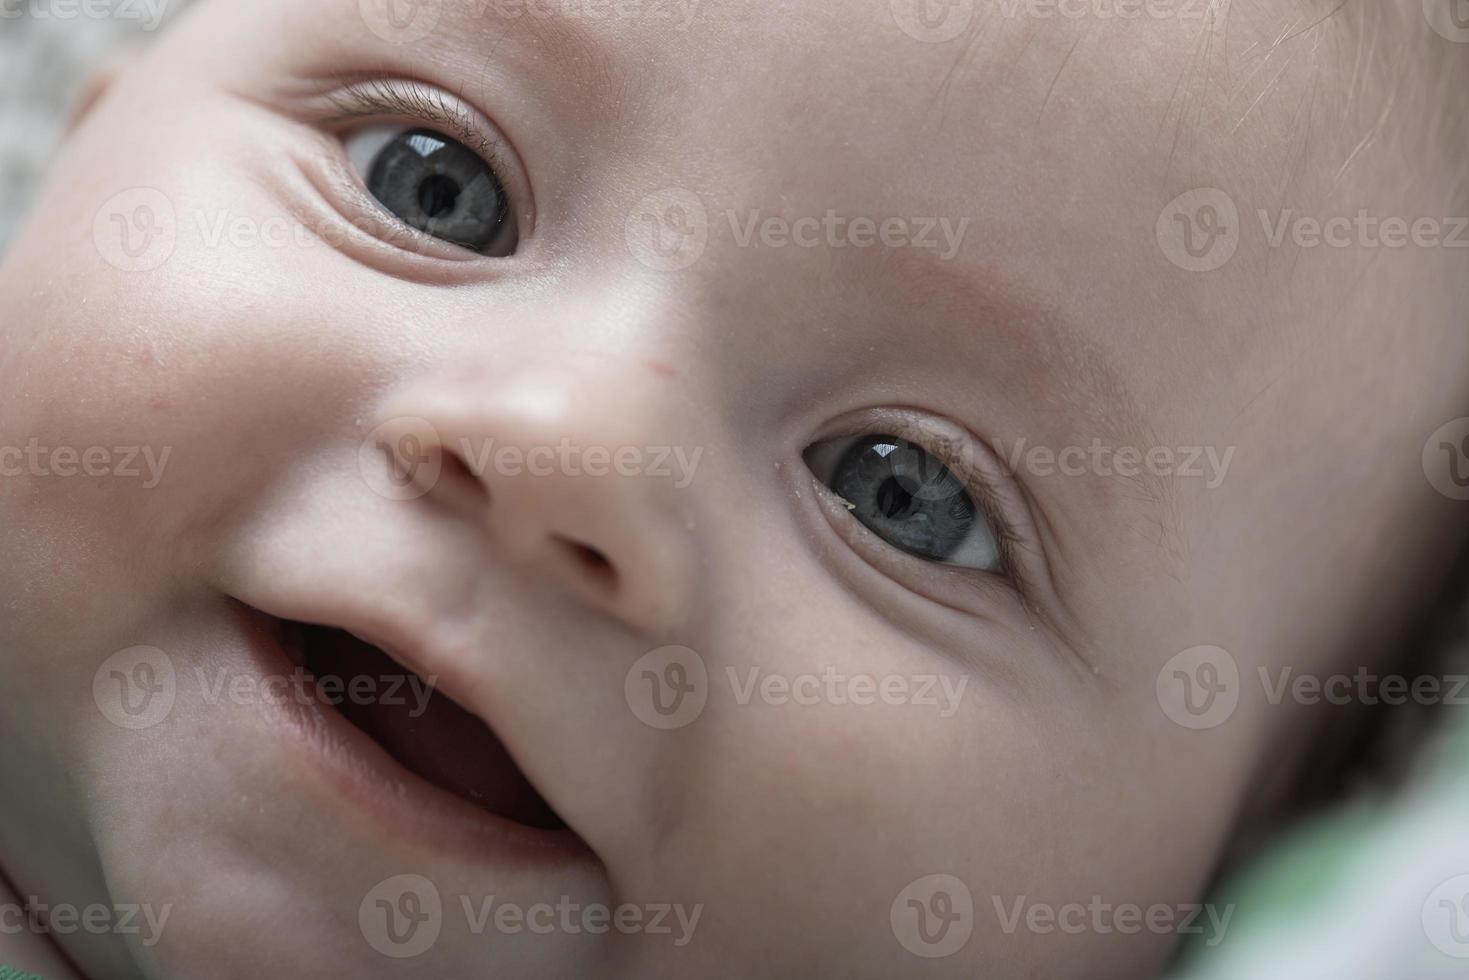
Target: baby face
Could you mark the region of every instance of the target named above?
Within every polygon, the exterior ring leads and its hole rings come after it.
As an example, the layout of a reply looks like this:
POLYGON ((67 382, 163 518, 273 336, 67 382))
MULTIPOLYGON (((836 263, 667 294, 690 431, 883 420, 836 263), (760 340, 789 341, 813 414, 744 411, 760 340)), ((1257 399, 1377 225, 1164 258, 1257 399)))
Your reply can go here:
MULTIPOLYGON (((1161 965, 1231 835, 1300 759, 1314 720, 1250 693, 1258 670, 1323 671, 1370 652, 1449 543, 1417 453, 1463 389, 1462 286, 1450 249, 1306 248, 1266 233, 1284 219, 1446 214, 1437 175, 1393 183, 1395 114, 1354 154, 1381 109, 1348 83, 1382 85, 1383 64, 1354 61, 1358 11, 1323 20, 1334 3, 1176 4, 1128 17, 1020 3, 511 3, 258 0, 200 5, 119 79, 73 134, 1 271, 0 570, 4 785, 0 856, 16 892, 56 905, 142 906, 161 926, 52 933, 72 960, 96 976, 930 976, 1147 976, 1161 965), (1163 907, 1150 924, 1073 916, 1047 929, 1044 909, 1163 907)), ((1403 44, 1447 43, 1402 17, 1403 44)))

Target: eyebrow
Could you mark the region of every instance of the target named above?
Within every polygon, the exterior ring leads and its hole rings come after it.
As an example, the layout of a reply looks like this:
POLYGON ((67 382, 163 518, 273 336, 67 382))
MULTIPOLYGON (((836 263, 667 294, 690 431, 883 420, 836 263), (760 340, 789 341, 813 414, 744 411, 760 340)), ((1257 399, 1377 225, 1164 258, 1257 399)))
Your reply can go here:
MULTIPOLYGON (((1019 297, 998 282, 988 282, 985 271, 922 249, 898 248, 871 250, 878 264, 870 278, 878 290, 896 302, 912 305, 915 294, 926 299, 925 309, 936 311, 947 322, 969 324, 976 343, 986 339, 1003 344, 1028 365, 1035 365, 1037 379, 1050 403, 1058 402, 1075 429, 1111 442, 1113 448, 1138 447, 1145 455, 1151 447, 1163 445, 1110 353, 1065 318, 1029 296, 1019 297)), ((1174 475, 1153 472, 1149 466, 1139 466, 1133 476, 1114 472, 1104 478, 1123 487, 1125 496, 1143 505, 1149 541, 1174 558, 1182 556, 1179 489, 1174 475)))
POLYGON ((465 46, 498 64, 510 61, 538 80, 546 79, 559 87, 558 102, 565 105, 579 122, 618 122, 623 116, 630 74, 627 62, 604 32, 591 27, 585 18, 549 12, 531 13, 528 5, 516 4, 521 13, 513 17, 501 12, 507 0, 463 0, 445 4, 445 19, 438 30, 458 31, 472 40, 465 46), (547 72, 548 61, 556 70, 547 72))

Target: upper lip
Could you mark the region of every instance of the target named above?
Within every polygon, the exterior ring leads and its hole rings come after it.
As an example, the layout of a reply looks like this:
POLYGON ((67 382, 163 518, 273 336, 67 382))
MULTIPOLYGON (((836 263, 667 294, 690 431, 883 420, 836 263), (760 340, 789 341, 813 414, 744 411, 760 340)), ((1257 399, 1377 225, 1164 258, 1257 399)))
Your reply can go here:
POLYGON ((482 685, 475 682, 466 665, 467 652, 463 641, 450 640, 443 621, 374 609, 360 602, 334 602, 328 601, 266 605, 246 601, 250 605, 275 618, 341 629, 367 643, 380 648, 395 660, 418 675, 440 693, 479 717, 503 738, 487 711, 487 698, 482 696, 482 685))
MULTIPOLYGON (((377 647, 406 668, 419 675, 433 689, 481 719, 499 739, 524 775, 553 808, 557 802, 502 728, 493 723, 488 686, 473 676, 469 657, 473 655, 472 640, 451 629, 449 617, 440 619, 392 608, 389 604, 374 606, 362 598, 335 601, 323 598, 258 602, 241 598, 243 603, 270 617, 344 630, 364 642, 377 647)), ((551 831, 527 827, 483 810, 478 812, 485 821, 503 823, 516 839, 525 841, 552 840, 575 832, 569 830, 551 831)))
POLYGON ((432 641, 426 643, 418 638, 431 636, 422 629, 400 627, 395 621, 379 618, 356 622, 350 621, 306 620, 342 629, 366 643, 380 648, 395 660, 418 675, 437 691, 477 716, 503 737, 480 704, 476 685, 469 679, 463 666, 464 651, 446 648, 432 641))

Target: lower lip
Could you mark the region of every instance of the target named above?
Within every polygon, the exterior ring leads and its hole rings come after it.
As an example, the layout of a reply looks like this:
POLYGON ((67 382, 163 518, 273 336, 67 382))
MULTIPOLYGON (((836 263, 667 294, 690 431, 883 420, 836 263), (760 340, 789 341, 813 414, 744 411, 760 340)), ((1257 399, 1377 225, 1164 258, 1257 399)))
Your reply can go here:
MULTIPOLYGON (((395 841, 417 841, 422 846, 462 862, 505 868, 564 868, 569 864, 594 860, 592 852, 572 830, 535 828, 498 816, 429 783, 406 768, 327 703, 293 696, 263 699, 264 709, 278 721, 290 758, 303 760, 308 777, 322 781, 348 802, 351 814, 364 814, 395 841)), ((297 669, 276 641, 265 615, 245 608, 245 632, 258 669, 266 676, 297 669)))

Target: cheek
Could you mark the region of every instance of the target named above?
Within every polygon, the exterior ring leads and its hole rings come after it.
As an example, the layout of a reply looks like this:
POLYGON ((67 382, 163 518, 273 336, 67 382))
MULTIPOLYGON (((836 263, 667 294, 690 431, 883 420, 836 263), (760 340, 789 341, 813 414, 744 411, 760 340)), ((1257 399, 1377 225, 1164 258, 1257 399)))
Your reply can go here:
POLYGON ((0 268, 0 442, 53 450, 40 466, 28 465, 20 486, 0 487, 0 507, 27 507, 43 526, 84 528, 93 546, 146 550, 210 519, 290 464, 323 431, 351 420, 374 375, 357 335, 372 318, 372 279, 322 242, 268 229, 291 227, 272 191, 238 159, 249 147, 202 142, 194 127, 204 111, 134 77, 66 145, 21 236, 0 268), (155 128, 114 108, 141 102, 171 125, 155 128), (92 450, 90 466, 74 469, 65 461, 92 450))
POLYGON ((61 203, 33 223, 0 270, 0 301, 8 311, 0 337, 0 508, 6 526, 46 537, 45 549, 57 563, 85 548, 85 573, 93 581, 115 571, 136 585, 202 528, 210 527, 302 457, 327 431, 350 433, 374 360, 353 337, 354 315, 334 308, 310 270, 329 258, 328 250, 211 247, 193 235, 182 235, 165 265, 148 271, 123 271, 103 261, 93 243, 71 234, 82 220, 61 203))
MULTIPOLYGON (((966 886, 971 909, 969 953, 981 954, 994 975, 1008 975, 1012 965, 1044 963, 1058 976, 1079 956, 1135 963, 1154 956, 1171 940, 1167 935, 1036 932, 1023 925, 1006 928, 1016 904, 1086 905, 1094 895, 1111 904, 1191 903, 1231 816, 1233 787, 1186 778, 1199 765, 1221 774, 1186 741, 1149 723, 1145 705, 1125 704, 1101 688, 1060 683, 1046 670, 1030 671, 1018 687, 1001 684, 985 671, 950 662, 822 586, 814 571, 801 567, 791 574, 805 583, 795 608, 774 597, 753 604, 790 613, 753 626, 712 613, 708 643, 709 703, 688 737, 701 747, 671 771, 679 786, 665 791, 682 809, 659 859, 677 867, 693 889, 758 917, 761 935, 787 937, 800 948, 850 945, 854 923, 865 923, 863 944, 903 952, 888 927, 893 905, 908 887, 934 874, 952 875, 966 886), (873 695, 887 679, 896 697, 873 695)), ((1055 654, 1045 648, 1020 645, 993 655, 1033 664, 1055 654)), ((793 582, 769 581, 763 587, 788 596, 793 582)))

